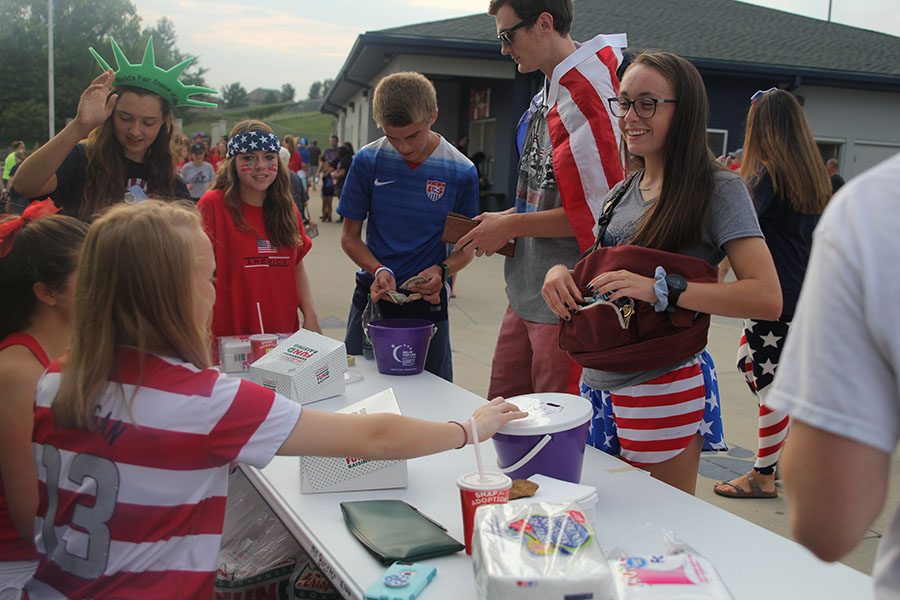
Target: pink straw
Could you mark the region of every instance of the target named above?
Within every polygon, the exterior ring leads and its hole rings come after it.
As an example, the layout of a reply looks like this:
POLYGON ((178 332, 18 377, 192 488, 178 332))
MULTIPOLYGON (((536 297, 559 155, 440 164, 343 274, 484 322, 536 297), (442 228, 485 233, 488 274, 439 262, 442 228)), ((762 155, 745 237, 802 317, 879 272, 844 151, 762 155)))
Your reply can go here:
POLYGON ((473 438, 473 443, 479 475, 479 480, 483 482, 485 479, 482 459, 480 451, 480 443, 475 422, 474 416, 472 416, 469 421, 471 425, 471 429, 473 438))
POLYGON ((256 304, 258 313, 260 328, 260 333, 264 333, 263 321, 262 318, 260 304, 258 301, 256 304))

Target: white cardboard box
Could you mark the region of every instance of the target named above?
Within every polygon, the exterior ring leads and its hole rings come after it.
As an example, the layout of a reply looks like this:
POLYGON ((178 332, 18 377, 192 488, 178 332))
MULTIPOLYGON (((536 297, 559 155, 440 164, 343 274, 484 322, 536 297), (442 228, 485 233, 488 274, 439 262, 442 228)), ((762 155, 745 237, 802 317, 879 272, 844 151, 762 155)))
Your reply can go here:
POLYGON ((251 381, 269 388, 301 404, 306 404, 344 393, 345 388, 345 379, 344 374, 347 369, 347 352, 343 343, 307 330, 301 330, 281 342, 273 349, 250 365, 248 377, 251 381))
MULTIPOLYGON (((301 474, 300 489, 301 493, 315 493, 398 488, 407 487, 407 460, 377 460, 371 461, 362 459, 303 456, 299 460, 301 474)), ((401 413, 392 389, 388 389, 336 412, 346 414, 401 413)))

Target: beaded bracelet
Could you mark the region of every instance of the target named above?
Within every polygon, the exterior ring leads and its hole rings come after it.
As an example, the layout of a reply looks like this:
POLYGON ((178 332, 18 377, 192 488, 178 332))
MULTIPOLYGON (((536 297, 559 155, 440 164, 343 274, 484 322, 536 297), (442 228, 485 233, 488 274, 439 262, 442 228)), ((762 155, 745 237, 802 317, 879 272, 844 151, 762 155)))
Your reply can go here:
POLYGON ((454 449, 460 449, 464 448, 467 444, 469 440, 469 435, 467 430, 465 426, 461 423, 457 421, 452 420, 448 422, 459 426, 463 431, 464 435, 464 439, 463 443, 459 446, 454 449))

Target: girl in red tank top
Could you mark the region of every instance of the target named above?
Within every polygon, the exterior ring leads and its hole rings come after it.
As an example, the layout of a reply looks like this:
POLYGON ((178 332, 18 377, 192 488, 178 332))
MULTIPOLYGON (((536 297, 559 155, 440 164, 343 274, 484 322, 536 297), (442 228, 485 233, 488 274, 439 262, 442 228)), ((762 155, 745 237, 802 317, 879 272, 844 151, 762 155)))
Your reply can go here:
POLYGON ((13 217, 0 221, 0 323, 0 387, 4 392, 0 399, 0 599, 20 590, 36 566, 39 556, 33 544, 34 519, 38 502, 38 482, 32 459, 31 442, 35 385, 47 366, 67 348, 77 258, 88 226, 74 218, 53 214, 59 211, 50 200, 30 204, 21 217, 13 217))

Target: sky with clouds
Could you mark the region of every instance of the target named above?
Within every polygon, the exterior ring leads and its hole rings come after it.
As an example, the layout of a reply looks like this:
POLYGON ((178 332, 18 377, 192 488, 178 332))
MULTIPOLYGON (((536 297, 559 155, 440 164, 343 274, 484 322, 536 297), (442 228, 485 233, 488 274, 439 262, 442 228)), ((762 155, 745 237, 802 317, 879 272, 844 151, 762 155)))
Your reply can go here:
MULTIPOLYGON (((200 64, 208 69, 206 77, 209 86, 220 89, 228 83, 239 81, 249 92, 258 87, 279 89, 285 83, 291 83, 297 91, 297 99, 305 98, 312 82, 336 77, 358 35, 369 31, 485 12, 489 0, 329 0, 311 2, 307 0, 267 0, 263 3, 239 0, 132 0, 146 25, 165 15, 174 22, 178 38, 178 47, 187 54, 197 56, 200 64)), ((832 21, 900 36, 900 2, 896 0, 832 0, 832 21)), ((755 0, 751 3, 822 19, 827 17, 829 0, 755 0)))

